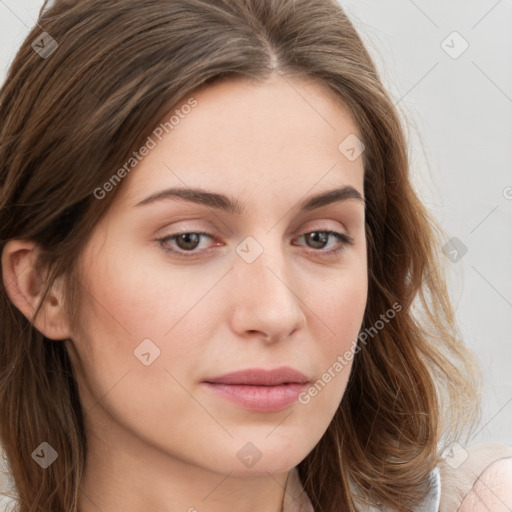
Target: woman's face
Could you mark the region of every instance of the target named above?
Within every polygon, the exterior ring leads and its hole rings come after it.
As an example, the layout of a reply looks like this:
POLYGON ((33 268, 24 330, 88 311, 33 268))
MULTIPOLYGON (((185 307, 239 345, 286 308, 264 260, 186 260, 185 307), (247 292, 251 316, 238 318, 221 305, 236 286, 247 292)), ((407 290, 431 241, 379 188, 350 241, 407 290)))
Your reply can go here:
POLYGON ((364 212, 363 191, 363 163, 356 143, 359 132, 350 115, 320 85, 275 77, 263 84, 233 79, 200 90, 177 107, 171 130, 160 130, 138 165, 125 176, 111 210, 95 228, 79 262, 83 299, 80 326, 74 326, 72 340, 66 342, 76 369, 89 437, 94 434, 113 445, 148 447, 187 464, 222 473, 284 473, 304 459, 325 432, 344 394, 351 367, 351 353, 361 325, 367 297, 367 269, 364 212), (250 369, 277 369, 287 366, 304 374, 310 385, 253 386, 209 384, 205 382, 232 372, 250 369), (311 198, 348 186, 356 191, 322 199, 304 207, 311 198), (180 189, 189 195, 188 199, 171 194, 170 189, 180 189), (230 211, 228 201, 234 202, 239 211, 230 211), (352 245, 343 241, 345 234, 352 239, 352 245), (197 192, 227 196, 202 196, 197 192))

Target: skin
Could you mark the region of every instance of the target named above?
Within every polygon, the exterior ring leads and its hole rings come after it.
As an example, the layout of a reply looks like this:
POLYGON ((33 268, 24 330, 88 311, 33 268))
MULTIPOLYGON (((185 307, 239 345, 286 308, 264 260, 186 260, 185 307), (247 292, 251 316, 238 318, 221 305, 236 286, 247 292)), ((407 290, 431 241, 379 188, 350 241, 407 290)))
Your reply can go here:
MULTIPOLYGON (((355 122, 333 94, 318 84, 274 75, 263 84, 233 79, 194 92, 198 105, 126 176, 111 208, 96 227, 78 263, 84 292, 80 326, 70 325, 64 314, 61 281, 36 325, 49 338, 65 340, 76 372, 86 418, 88 458, 80 493, 80 512, 115 511, 281 511, 288 472, 307 456, 325 432, 345 392, 351 361, 307 404, 295 403, 282 411, 267 413, 249 411, 214 394, 201 383, 203 379, 246 368, 292 366, 315 382, 333 365, 338 356, 353 348, 362 323, 367 297, 367 268, 363 202, 351 198, 301 214, 296 207, 304 198, 349 184, 364 197, 362 157, 349 161, 337 147, 350 134, 360 135, 355 122), (177 199, 164 200, 143 206, 134 206, 146 197, 172 186, 200 188, 233 196, 246 210, 240 216, 177 199), (158 239, 181 232, 192 233, 204 230, 213 236, 201 238, 192 258, 179 257, 166 251, 158 239), (332 235, 323 247, 303 234, 328 230, 349 234, 354 240, 335 256, 326 253, 340 244, 332 235), (146 367, 133 354, 143 339, 150 339, 160 350, 160 356, 146 367), (254 262, 248 264, 235 250, 250 235, 264 250, 254 262), (247 442, 256 446, 262 458, 252 467, 246 467, 236 455, 247 442)), ((4 274, 11 277, 10 298, 28 316, 35 306, 42 279, 31 267, 38 250, 30 242, 10 241, 3 258, 4 274)), ((167 246, 185 252, 187 246, 168 239, 167 246)))
POLYGON ((512 508, 512 459, 508 458, 497 461, 493 463, 476 479, 473 487, 462 502, 458 512, 479 512, 483 511, 504 512, 509 512, 512 508))

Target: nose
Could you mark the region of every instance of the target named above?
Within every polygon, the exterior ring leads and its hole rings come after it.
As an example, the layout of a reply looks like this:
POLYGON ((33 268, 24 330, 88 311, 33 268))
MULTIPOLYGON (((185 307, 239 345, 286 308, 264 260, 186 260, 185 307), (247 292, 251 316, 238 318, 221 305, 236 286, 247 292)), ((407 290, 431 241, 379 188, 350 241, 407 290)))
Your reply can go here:
POLYGON ((271 249, 267 247, 255 261, 249 263, 238 257, 233 269, 230 273, 231 309, 232 313, 231 318, 232 328, 240 337, 256 337, 272 343, 287 338, 304 326, 306 322, 304 311, 305 306, 300 296, 301 292, 300 283, 295 279, 286 262, 286 256, 280 249, 275 247, 271 249))

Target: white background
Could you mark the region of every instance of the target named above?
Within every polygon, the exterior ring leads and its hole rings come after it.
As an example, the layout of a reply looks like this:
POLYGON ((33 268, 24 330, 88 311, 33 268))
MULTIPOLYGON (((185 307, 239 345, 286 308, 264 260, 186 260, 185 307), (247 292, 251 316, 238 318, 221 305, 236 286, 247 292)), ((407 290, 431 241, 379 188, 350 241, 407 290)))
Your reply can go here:
MULTIPOLYGON (((503 442, 512 445, 512 257, 512 198, 512 177, 512 0, 451 0, 440 2, 421 0, 342 0, 341 3, 356 26, 374 59, 384 82, 407 124, 414 181, 420 195, 451 237, 457 237, 467 248, 467 253, 457 262, 448 261, 450 292, 456 307, 460 330, 468 346, 477 352, 484 374, 485 382, 482 425, 469 444, 480 442, 503 442), (458 56, 467 43, 469 48, 458 56)), ((7 69, 19 46, 36 20, 43 0, 0 0, 0 81, 4 80, 7 69)))

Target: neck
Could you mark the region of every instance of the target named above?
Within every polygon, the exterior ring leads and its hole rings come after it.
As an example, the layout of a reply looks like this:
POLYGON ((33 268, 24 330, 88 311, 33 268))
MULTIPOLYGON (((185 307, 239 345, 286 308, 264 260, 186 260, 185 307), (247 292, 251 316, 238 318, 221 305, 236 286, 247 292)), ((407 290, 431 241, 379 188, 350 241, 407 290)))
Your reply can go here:
POLYGON ((89 429, 87 461, 80 488, 79 505, 80 512, 96 512, 100 510, 135 512, 141 510, 175 512, 224 512, 231 509, 240 512, 282 512, 284 496, 288 473, 273 475, 267 473, 250 475, 232 472, 226 474, 180 459, 125 432, 112 432, 89 429))

